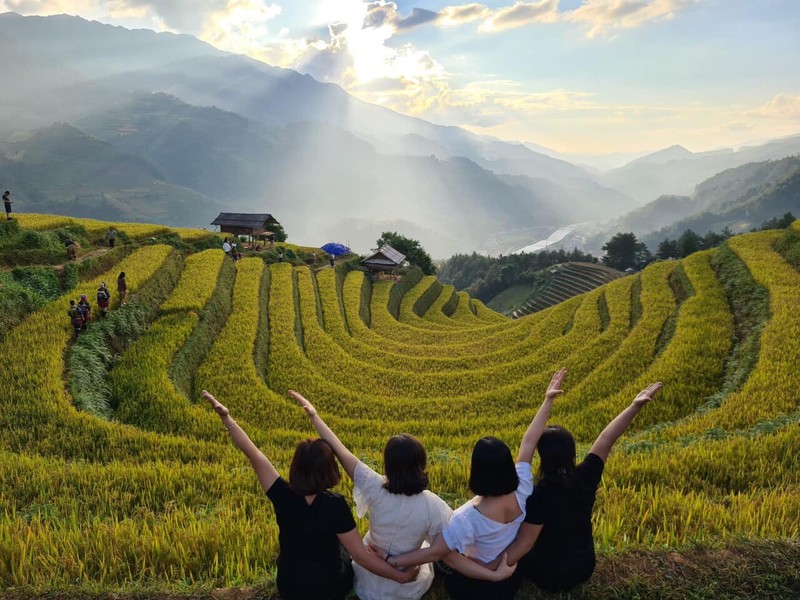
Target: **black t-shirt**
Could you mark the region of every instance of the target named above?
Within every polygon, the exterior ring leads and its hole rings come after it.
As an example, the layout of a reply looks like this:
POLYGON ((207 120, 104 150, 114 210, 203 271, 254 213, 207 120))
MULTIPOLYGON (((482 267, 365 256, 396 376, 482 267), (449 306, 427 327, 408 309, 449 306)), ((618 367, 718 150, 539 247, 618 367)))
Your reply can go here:
POLYGON ((309 506, 304 497, 292 491, 283 478, 278 478, 266 494, 274 506, 279 530, 278 585, 312 584, 318 586, 335 585, 341 577, 342 562, 340 558, 340 547, 337 534, 349 532, 356 527, 350 508, 342 496, 330 491, 319 493, 309 506))
POLYGON ((590 574, 594 567, 595 559, 591 517, 597 489, 603 473, 604 463, 600 457, 590 453, 576 468, 574 486, 568 489, 559 489, 544 483, 536 486, 527 501, 525 522, 543 526, 535 545, 526 558, 526 570, 533 580, 560 581, 568 588, 571 579, 586 571, 590 574))

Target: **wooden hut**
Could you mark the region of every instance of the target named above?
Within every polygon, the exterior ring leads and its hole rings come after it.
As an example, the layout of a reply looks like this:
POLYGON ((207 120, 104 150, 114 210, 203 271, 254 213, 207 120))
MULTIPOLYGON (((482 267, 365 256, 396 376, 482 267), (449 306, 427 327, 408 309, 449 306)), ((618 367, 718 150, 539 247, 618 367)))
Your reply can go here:
POLYGON ((382 272, 395 273, 402 265, 407 257, 389 245, 383 245, 377 252, 361 261, 362 265, 372 272, 382 272))
POLYGON ((268 238, 274 233, 269 230, 269 225, 280 224, 271 214, 224 213, 220 213, 211 224, 220 227, 220 231, 224 233, 229 233, 236 236, 245 235, 251 238, 264 237, 268 238))

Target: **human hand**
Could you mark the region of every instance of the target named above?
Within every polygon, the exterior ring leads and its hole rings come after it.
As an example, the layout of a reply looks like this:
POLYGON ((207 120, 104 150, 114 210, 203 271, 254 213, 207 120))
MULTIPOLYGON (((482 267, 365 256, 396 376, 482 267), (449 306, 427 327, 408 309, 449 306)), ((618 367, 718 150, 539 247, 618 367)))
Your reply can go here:
POLYGON ((415 581, 420 571, 420 566, 415 566, 398 572, 398 576, 397 581, 402 584, 409 583, 415 581))
POLYGON ((634 399, 632 403, 633 404, 640 407, 643 406, 652 400, 653 396, 663 387, 663 383, 659 382, 652 384, 645 389, 640 392, 634 399))
POLYGON ((508 553, 503 553, 500 563, 495 571, 495 581, 498 581, 506 579, 512 575, 515 571, 519 563, 512 566, 508 564, 508 553))
POLYGON ((382 560, 386 561, 389 555, 388 552, 384 551, 379 547, 371 543, 367 547, 368 552, 377 556, 382 560))
POLYGON ((310 419, 318 414, 314 406, 305 398, 300 394, 293 390, 289 390, 288 395, 297 402, 304 409, 310 419))
POLYGON ((224 417, 229 415, 229 410, 223 405, 218 401, 207 390, 203 390, 201 395, 210 403, 212 407, 220 417, 224 417))
POLYGON ((562 368, 553 375, 549 384, 545 396, 547 400, 554 400, 558 396, 564 393, 560 388, 567 372, 566 368, 562 368))

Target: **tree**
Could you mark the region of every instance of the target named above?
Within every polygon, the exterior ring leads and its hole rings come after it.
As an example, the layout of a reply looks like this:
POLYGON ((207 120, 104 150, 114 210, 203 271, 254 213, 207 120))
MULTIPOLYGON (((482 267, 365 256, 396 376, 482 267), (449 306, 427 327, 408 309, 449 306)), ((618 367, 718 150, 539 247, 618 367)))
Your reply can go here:
POLYGON ((607 253, 602 259, 603 263, 613 268, 620 270, 625 270, 629 268, 638 269, 642 269, 652 261, 652 256, 646 245, 638 240, 633 232, 627 233, 618 233, 611 238, 601 249, 607 253))
POLYGON ((686 229, 677 242, 679 254, 682 259, 702 249, 702 239, 692 229, 686 229))
POLYGON ((677 241, 673 240, 665 239, 659 244, 656 254, 656 257, 662 260, 675 259, 679 257, 679 251, 677 241))
POLYGON ((415 240, 394 232, 383 232, 376 243, 378 248, 387 244, 406 256, 406 259, 410 264, 418 266, 426 275, 431 275, 436 273, 436 268, 430 256, 421 245, 419 241, 415 240))
POLYGON ((786 212, 781 218, 775 218, 768 220, 761 224, 758 230, 780 229, 784 229, 788 227, 796 220, 794 215, 790 212, 786 212))
POLYGON ((274 241, 279 242, 285 242, 288 237, 283 227, 280 223, 274 223, 276 224, 270 225, 270 227, 274 234, 274 241))

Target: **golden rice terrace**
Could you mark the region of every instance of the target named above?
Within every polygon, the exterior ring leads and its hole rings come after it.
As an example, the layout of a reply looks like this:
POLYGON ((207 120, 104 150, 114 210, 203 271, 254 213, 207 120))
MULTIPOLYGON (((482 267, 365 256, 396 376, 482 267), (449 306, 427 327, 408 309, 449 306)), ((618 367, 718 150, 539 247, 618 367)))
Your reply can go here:
MULTIPOLYGON (((3 588, 180 591, 188 587, 270 586, 278 549, 275 517, 244 457, 230 443, 214 412, 199 400, 199 390, 210 389, 285 475, 297 440, 312 434, 304 413, 285 394, 290 387, 303 392, 356 455, 380 469, 382 448, 388 436, 405 430, 419 437, 428 449, 431 489, 455 507, 471 496, 467 486, 470 450, 479 436, 495 435, 515 447, 538 407, 553 370, 568 367, 564 396, 557 401, 551 421, 570 428, 584 451, 606 423, 650 381, 665 381, 665 389, 639 416, 612 455, 595 508, 595 540, 602 558, 637 549, 716 547, 741 540, 793 540, 800 534, 800 367, 800 225, 792 229, 736 236, 718 249, 658 264, 529 316, 510 321, 433 278, 372 283, 361 271, 272 264, 253 256, 234 263, 218 249, 192 251, 178 244, 137 245, 107 270, 24 319, 0 338, 0 584, 3 588), (100 375, 90 374, 66 314, 69 299, 84 291, 92 298, 101 280, 114 282, 120 270, 127 273, 130 305, 119 310, 114 285, 110 321, 139 310, 141 334, 121 344, 109 343, 100 375)), ((19 223, 40 230, 64 225, 59 216, 19 223)), ((165 227, 130 229, 130 238, 160 235, 165 227)), ((177 234, 189 243, 203 236, 189 229, 177 234)), ((349 481, 339 490, 349 498, 349 481)))

